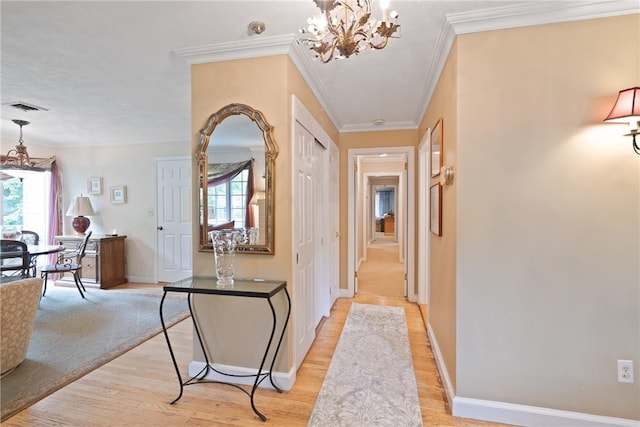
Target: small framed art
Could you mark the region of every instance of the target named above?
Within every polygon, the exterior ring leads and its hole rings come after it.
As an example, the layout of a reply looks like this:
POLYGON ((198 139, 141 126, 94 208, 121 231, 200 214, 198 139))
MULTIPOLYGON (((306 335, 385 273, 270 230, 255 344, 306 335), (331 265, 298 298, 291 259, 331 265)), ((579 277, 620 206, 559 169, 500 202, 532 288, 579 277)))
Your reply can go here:
POLYGON ((111 187, 111 203, 114 204, 123 204, 127 202, 126 186, 122 185, 119 185, 111 187))
POLYGON ((93 195, 98 195, 102 194, 102 178, 100 177, 90 177, 87 181, 87 188, 88 194, 93 195))
POLYGON ((442 131, 443 123, 443 119, 439 118, 436 124, 433 128, 431 132, 430 139, 430 146, 431 152, 430 163, 431 177, 435 177, 440 174, 440 170, 443 164, 443 129, 442 131))
POLYGON ((440 183, 436 183, 430 187, 430 232, 438 236, 442 236, 442 187, 440 183))

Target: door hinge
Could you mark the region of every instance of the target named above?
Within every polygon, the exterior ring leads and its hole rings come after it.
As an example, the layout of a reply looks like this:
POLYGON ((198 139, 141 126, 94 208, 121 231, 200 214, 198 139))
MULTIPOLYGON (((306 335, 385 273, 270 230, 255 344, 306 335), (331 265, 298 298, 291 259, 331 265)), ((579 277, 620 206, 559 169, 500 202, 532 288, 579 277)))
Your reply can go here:
POLYGON ((358 171, 358 164, 356 163, 354 163, 354 171, 358 171))
POLYGON ((296 253, 296 265, 299 264, 299 253, 296 253))
POLYGON ((358 279, 356 278, 358 278, 358 273, 356 270, 354 273, 354 278, 358 279))
POLYGON ((404 275, 404 279, 405 281, 408 280, 408 275, 405 271, 404 275))
POLYGON ((407 170, 408 170, 408 164, 406 161, 404 164, 404 169, 407 170))

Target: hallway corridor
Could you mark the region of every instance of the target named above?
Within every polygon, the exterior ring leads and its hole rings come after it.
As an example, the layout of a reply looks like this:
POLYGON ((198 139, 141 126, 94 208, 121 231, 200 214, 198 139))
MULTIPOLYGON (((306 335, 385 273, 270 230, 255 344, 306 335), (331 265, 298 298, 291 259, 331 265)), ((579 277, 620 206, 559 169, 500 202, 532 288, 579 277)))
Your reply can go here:
POLYGON ((361 263, 358 272, 358 294, 363 295, 376 295, 388 297, 404 297, 404 265, 399 260, 399 245, 387 236, 378 236, 375 241, 370 244, 367 250, 367 260, 361 263))

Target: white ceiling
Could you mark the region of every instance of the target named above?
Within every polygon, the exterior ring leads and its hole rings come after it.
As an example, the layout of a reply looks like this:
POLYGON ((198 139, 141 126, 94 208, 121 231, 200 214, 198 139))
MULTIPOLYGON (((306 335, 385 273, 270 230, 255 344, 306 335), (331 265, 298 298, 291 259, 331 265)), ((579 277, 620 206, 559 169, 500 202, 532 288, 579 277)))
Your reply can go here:
MULTIPOLYGON (((24 141, 49 146, 77 146, 190 141, 190 63, 282 53, 290 56, 340 131, 416 128, 428 101, 450 46, 456 34, 534 24, 640 12, 640 0, 592 1, 411 1, 391 0, 392 9, 398 10, 402 36, 389 42, 385 49, 325 64, 312 60, 312 53, 295 42, 299 28, 317 10, 312 0, 266 1, 7 1, 0 1, 2 135, 3 149, 18 140, 19 129, 11 119, 24 119, 32 123, 24 129, 24 141), (14 102, 33 104, 49 111, 25 112, 5 105, 14 102), (248 24, 255 20, 266 22, 266 31, 260 35, 249 35, 248 24), (376 127, 371 122, 382 117, 386 125, 376 127)), ((374 0, 373 7, 377 15, 378 1, 374 0)))

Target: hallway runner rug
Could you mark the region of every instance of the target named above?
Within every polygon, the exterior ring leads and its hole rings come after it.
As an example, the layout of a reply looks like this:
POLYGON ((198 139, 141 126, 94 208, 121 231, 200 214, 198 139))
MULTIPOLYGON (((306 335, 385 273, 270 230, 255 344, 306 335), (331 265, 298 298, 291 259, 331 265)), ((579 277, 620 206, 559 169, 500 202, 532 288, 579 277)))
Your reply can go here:
MULTIPOLYGON (((50 286, 47 290, 46 296, 41 299, 26 359, 13 371, 0 380, 1 420, 5 420, 12 415, 140 344, 162 331, 159 312, 161 294, 147 294, 88 288, 83 300, 76 289, 50 286)), ((180 297, 167 298, 164 305, 165 321, 170 326, 189 316, 186 300, 180 297)))
POLYGON ((416 382, 408 336, 406 320, 403 308, 353 303, 349 313, 309 421, 308 426, 318 427, 337 426, 394 426, 422 426, 422 420, 416 382))

